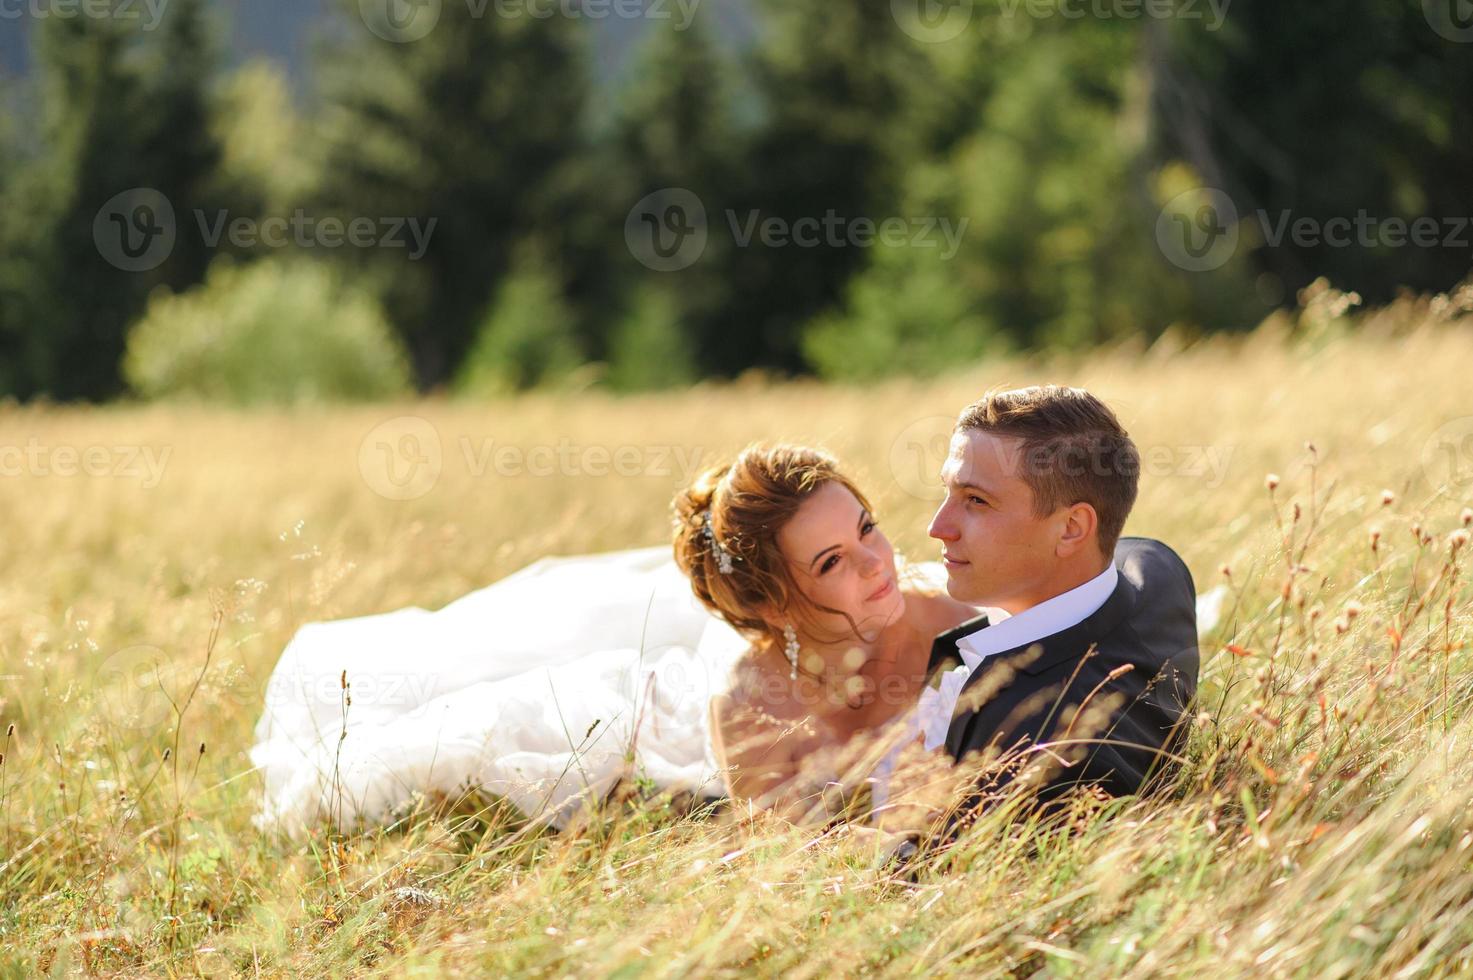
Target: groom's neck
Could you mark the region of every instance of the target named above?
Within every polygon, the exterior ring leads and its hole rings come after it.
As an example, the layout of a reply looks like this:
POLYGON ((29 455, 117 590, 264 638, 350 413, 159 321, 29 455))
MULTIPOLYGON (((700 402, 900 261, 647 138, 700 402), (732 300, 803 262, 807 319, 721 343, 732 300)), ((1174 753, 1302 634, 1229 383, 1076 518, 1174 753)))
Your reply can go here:
POLYGON ((1110 562, 1100 556, 1095 555, 1081 560, 1062 562, 1052 570, 1048 577, 1027 594, 1020 595, 998 603, 997 607, 1006 610, 1010 617, 1081 586, 1104 572, 1110 562))

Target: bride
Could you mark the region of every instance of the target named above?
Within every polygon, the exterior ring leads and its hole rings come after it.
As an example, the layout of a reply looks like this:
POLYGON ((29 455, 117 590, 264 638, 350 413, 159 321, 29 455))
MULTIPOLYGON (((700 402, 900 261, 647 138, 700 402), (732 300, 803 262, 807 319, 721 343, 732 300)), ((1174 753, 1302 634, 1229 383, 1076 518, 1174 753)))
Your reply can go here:
POLYGON ((302 626, 285 648, 269 682, 250 757, 265 779, 257 826, 299 836, 324 819, 347 828, 391 820, 425 795, 455 796, 472 788, 504 797, 530 818, 561 826, 624 779, 712 798, 727 796, 795 816, 833 805, 827 790, 856 787, 853 770, 859 762, 875 804, 885 801, 900 753, 931 750, 933 738, 919 739, 936 695, 924 676, 933 639, 985 610, 947 597, 939 563, 906 566, 895 554, 864 494, 818 448, 758 445, 700 476, 674 500, 674 554, 666 546, 540 561, 432 612, 418 607, 302 626))

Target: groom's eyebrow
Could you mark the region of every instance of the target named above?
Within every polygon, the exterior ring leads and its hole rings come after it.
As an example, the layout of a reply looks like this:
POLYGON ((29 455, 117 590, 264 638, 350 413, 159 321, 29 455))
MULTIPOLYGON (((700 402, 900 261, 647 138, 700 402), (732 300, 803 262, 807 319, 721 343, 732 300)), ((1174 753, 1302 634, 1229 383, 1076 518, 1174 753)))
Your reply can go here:
POLYGON ((959 489, 975 491, 985 496, 996 496, 990 489, 974 483, 959 481, 953 485, 959 489))
MULTIPOLYGON (((818 552, 810 562, 810 567, 826 554, 831 551, 838 549, 841 545, 832 545, 818 552)), ((862 528, 869 515, 867 508, 861 508, 857 527, 862 528)))

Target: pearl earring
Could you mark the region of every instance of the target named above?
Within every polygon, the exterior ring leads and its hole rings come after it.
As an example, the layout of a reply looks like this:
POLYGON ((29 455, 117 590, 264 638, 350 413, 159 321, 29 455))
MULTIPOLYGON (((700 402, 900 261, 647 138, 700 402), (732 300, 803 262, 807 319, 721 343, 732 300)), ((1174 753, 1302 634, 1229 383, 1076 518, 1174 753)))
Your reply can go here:
POLYGON ((790 679, 797 680, 798 658, 800 649, 796 632, 790 624, 785 624, 783 630, 785 642, 785 653, 791 667, 790 679))

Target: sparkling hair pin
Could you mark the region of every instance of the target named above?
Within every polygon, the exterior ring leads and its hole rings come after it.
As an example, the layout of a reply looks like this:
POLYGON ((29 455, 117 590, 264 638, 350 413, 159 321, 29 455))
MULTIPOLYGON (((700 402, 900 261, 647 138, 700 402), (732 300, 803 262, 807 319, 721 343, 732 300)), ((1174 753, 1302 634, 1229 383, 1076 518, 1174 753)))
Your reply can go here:
POLYGON ((711 524, 711 513, 708 507, 703 514, 702 523, 702 532, 708 541, 717 560, 720 574, 731 574, 733 570, 733 556, 717 539, 711 524))

